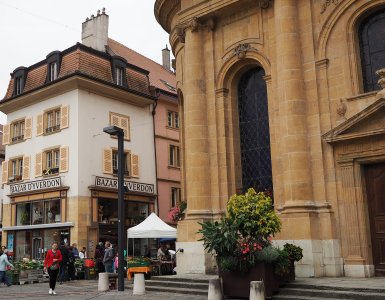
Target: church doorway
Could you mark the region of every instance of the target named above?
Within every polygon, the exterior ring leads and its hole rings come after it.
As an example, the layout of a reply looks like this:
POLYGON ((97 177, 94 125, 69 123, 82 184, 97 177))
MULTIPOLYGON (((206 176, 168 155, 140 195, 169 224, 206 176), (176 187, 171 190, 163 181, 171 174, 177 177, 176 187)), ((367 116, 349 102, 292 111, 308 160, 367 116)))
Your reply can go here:
POLYGON ((375 276, 385 276, 385 163, 380 163, 378 164, 365 165, 366 194, 367 193, 368 208, 370 223, 372 247, 373 258, 373 262, 375 269, 375 276))

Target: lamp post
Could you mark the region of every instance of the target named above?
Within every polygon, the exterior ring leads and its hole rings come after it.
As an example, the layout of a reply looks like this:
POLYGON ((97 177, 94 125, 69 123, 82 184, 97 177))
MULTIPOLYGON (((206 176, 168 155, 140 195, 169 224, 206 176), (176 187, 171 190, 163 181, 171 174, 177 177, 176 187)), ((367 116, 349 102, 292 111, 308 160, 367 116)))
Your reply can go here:
POLYGON ((118 291, 124 291, 124 253, 124 196, 124 142, 123 144, 124 136, 124 130, 116 126, 109 126, 102 129, 104 132, 114 136, 117 136, 118 140, 118 263, 118 291))

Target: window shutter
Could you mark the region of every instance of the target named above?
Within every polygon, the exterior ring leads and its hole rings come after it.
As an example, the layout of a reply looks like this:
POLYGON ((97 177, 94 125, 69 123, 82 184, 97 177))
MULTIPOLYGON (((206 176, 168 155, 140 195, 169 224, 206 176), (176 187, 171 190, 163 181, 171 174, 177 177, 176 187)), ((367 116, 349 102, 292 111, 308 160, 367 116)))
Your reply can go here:
POLYGON ((112 159, 112 149, 104 149, 103 154, 103 173, 110 174, 114 173, 113 172, 112 159))
POLYGON ((10 142, 10 124, 7 124, 3 125, 3 131, 2 144, 4 145, 8 145, 10 142))
POLYGON ((115 115, 111 115, 111 125, 120 127, 120 119, 119 117, 115 115))
POLYGON ((23 158, 23 162, 22 179, 25 180, 26 180, 30 179, 30 156, 24 156, 23 158))
POLYGON ((68 172, 68 155, 69 147, 67 146, 60 148, 60 161, 59 172, 68 172))
POLYGON ((8 161, 3 161, 2 164, 2 183, 4 184, 8 182, 8 161))
POLYGON ((32 138, 32 117, 27 117, 25 120, 25 124, 24 137, 25 139, 29 139, 32 138))
POLYGON ((38 136, 43 135, 44 130, 43 125, 43 114, 41 114, 37 116, 37 131, 36 135, 38 136))
POLYGON ((61 107, 61 122, 60 127, 61 129, 70 127, 69 126, 69 106, 67 105, 61 107))
POLYGON ((35 157, 35 177, 39 177, 42 176, 42 161, 43 153, 41 152, 39 153, 37 153, 35 157))
POLYGON ((131 154, 131 176, 134 177, 139 177, 139 158, 137 154, 131 154))
POLYGON ((129 140, 130 138, 130 133, 129 122, 129 118, 127 117, 121 117, 120 119, 120 123, 119 127, 123 129, 124 133, 124 138, 129 140))

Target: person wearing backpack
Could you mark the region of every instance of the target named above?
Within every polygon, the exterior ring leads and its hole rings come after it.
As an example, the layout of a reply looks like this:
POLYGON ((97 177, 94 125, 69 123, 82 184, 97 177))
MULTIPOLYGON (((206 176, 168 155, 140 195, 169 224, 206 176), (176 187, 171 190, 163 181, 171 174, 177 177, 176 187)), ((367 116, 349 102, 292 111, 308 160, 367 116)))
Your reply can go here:
POLYGON ((105 272, 113 273, 114 254, 113 250, 109 241, 106 241, 105 246, 105 252, 103 260, 103 263, 105 268, 105 272))

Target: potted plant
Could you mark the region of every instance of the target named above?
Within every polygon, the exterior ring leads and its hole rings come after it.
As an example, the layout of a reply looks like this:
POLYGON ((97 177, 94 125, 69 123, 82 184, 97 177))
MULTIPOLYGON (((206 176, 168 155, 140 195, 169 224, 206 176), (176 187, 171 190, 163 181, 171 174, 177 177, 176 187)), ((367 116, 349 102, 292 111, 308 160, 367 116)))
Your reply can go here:
POLYGON ((249 189, 245 194, 232 196, 228 202, 226 210, 226 215, 218 221, 201 223, 202 228, 198 231, 202 236, 201 241, 203 241, 205 249, 210 253, 215 255, 219 270, 219 274, 223 281, 224 295, 232 297, 249 297, 250 281, 263 279, 265 286, 265 291, 266 297, 271 297, 273 291, 279 287, 274 285, 274 265, 280 255, 279 250, 272 246, 272 237, 280 231, 281 223, 273 208, 272 201, 268 195, 262 192, 257 193, 254 189, 249 189))
POLYGON ((300 261, 303 257, 303 249, 300 247, 293 244, 287 243, 286 244, 285 242, 283 251, 285 251, 286 252, 290 263, 287 277, 287 281, 294 281, 295 279, 295 267, 294 262, 296 262, 300 261))
POLYGON ((168 218, 171 223, 176 223, 181 220, 182 220, 184 216, 184 212, 187 207, 187 202, 183 201, 181 201, 177 203, 177 206, 171 208, 168 214, 168 218))
POLYGON ((30 221, 30 216, 29 212, 25 210, 25 211, 22 212, 20 216, 20 221, 22 225, 29 225, 30 221))

